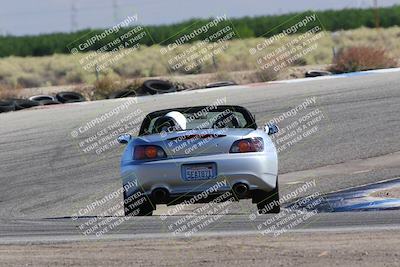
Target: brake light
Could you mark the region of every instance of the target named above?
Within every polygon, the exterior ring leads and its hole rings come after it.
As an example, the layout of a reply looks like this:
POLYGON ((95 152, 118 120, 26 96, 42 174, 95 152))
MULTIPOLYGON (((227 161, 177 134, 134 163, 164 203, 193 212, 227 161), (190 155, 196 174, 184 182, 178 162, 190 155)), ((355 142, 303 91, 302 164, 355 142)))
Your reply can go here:
POLYGON ((153 146, 149 146, 145 148, 145 154, 147 158, 156 158, 157 156, 157 148, 153 146))
POLYGON ((158 146, 152 145, 138 145, 140 146, 136 146, 134 150, 134 159, 136 160, 155 159, 166 158, 166 154, 162 148, 158 146))
POLYGON ((254 138, 249 138, 235 141, 231 147, 230 149, 230 153, 240 153, 255 152, 259 152, 263 151, 264 147, 263 140, 261 137, 256 137, 254 138))

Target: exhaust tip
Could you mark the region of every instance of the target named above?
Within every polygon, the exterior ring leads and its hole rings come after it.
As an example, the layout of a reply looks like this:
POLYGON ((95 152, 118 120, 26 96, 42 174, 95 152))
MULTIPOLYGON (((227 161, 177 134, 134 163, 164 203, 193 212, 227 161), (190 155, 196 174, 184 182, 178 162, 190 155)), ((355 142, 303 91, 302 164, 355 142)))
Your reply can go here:
POLYGON ((153 199, 156 203, 163 204, 164 204, 168 201, 169 195, 169 193, 167 189, 163 188, 157 188, 153 190, 151 194, 153 199))
POLYGON ((242 197, 246 196, 249 191, 248 185, 247 185, 243 183, 238 183, 233 186, 233 190, 234 192, 237 196, 242 197))

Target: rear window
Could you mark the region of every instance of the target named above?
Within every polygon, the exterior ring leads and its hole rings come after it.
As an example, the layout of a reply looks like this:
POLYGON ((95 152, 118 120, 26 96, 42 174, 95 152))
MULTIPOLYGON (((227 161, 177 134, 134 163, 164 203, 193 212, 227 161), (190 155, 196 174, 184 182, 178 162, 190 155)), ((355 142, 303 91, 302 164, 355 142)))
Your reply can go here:
POLYGON ((163 112, 159 112, 159 114, 150 114, 141 129, 142 134, 152 134, 160 132, 160 128, 157 122, 158 119, 165 116, 168 112, 177 111, 181 113, 186 119, 186 130, 199 129, 222 128, 253 128, 255 125, 253 118, 247 110, 237 110, 234 108, 219 108, 211 110, 205 107, 202 109, 198 108, 180 109, 173 109, 163 112))

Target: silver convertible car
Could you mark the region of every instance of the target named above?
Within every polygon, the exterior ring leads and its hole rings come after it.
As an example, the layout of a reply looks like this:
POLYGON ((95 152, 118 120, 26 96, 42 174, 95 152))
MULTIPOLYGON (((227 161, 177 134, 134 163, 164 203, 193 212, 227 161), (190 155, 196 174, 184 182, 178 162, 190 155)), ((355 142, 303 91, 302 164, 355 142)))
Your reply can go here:
POLYGON ((118 137, 119 142, 127 145, 121 160, 121 172, 124 190, 124 206, 126 215, 137 216, 151 215, 158 204, 176 205, 182 203, 207 203, 228 192, 232 194, 234 200, 249 199, 256 203, 259 213, 280 213, 278 185, 278 162, 276 149, 269 136, 279 131, 276 125, 266 125, 264 129, 258 129, 253 115, 245 108, 238 106, 225 106, 201 106, 185 108, 176 108, 152 112, 146 116, 142 123, 138 136, 133 138, 130 134, 125 134, 118 137))

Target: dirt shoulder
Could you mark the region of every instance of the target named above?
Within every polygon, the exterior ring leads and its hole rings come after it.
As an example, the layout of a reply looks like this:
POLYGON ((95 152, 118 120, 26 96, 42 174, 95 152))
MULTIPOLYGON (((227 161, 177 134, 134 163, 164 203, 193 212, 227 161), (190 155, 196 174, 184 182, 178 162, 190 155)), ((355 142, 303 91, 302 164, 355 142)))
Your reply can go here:
POLYGON ((315 266, 393 266, 400 261, 400 231, 382 231, 337 233, 333 232, 325 233, 320 232, 310 233, 289 233, 278 237, 264 236, 240 236, 198 237, 183 239, 158 239, 123 241, 105 241, 52 244, 6 245, 0 245, 0 266, 63 266, 67 265, 88 266, 196 266, 204 265, 213 266, 315 266))

